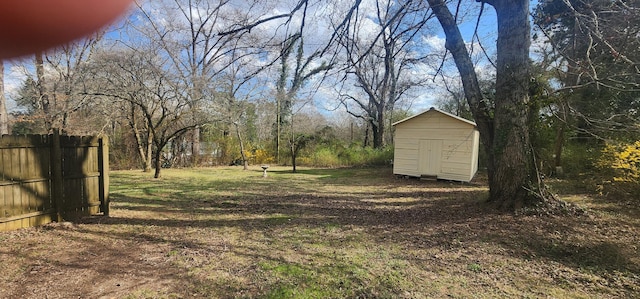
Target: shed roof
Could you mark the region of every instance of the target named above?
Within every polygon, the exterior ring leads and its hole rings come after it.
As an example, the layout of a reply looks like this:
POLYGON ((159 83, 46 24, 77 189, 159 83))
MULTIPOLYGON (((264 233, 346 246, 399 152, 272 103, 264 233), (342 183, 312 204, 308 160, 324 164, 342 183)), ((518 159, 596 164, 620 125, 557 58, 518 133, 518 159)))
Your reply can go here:
POLYGON ((391 125, 394 126, 427 113, 434 112, 438 112, 462 122, 469 124, 473 126, 477 126, 475 122, 454 115, 443 111, 438 109, 434 107, 432 107, 428 110, 426 110, 422 112, 412 116, 396 122, 391 125))

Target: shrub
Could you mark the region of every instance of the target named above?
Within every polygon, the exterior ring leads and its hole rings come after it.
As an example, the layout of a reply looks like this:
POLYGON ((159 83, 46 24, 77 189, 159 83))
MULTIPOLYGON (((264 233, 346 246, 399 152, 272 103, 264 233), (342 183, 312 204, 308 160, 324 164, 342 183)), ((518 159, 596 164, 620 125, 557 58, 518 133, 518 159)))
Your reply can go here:
POLYGON ((267 151, 263 149, 256 149, 251 156, 252 160, 255 164, 265 164, 274 163, 275 159, 273 155, 272 155, 267 151))
POLYGON ((348 147, 340 146, 320 146, 315 148, 315 149, 310 155, 313 166, 322 167, 360 166, 371 165, 378 165, 376 166, 389 165, 393 156, 393 148, 389 147, 382 149, 375 149, 368 147, 364 147, 353 145, 348 147))
POLYGON ((310 162, 313 166, 322 167, 337 167, 342 166, 342 162, 332 149, 327 147, 318 148, 311 156, 310 162))
POLYGON ((600 151, 601 145, 587 143, 587 144, 576 142, 568 142, 563 149, 562 158, 565 173, 575 175, 579 175, 583 173, 592 173, 599 170, 595 167, 600 151))
POLYGON ((603 150, 601 158, 598 161, 597 166, 604 170, 608 169, 613 170, 613 181, 624 182, 640 183, 640 141, 636 141, 635 143, 629 144, 607 144, 603 150))
POLYGON ((640 186, 640 140, 630 144, 616 143, 607 144, 602 151, 601 155, 596 164, 604 177, 602 191, 606 192, 610 191, 607 185, 611 186, 613 190, 632 193, 637 193, 640 186))

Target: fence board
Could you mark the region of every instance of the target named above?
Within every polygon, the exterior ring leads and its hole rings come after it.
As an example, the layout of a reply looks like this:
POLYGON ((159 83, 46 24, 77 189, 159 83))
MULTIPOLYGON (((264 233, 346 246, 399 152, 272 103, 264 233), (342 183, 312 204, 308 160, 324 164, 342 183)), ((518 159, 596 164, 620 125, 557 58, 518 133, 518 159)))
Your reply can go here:
POLYGON ((12 158, 11 158, 14 154, 12 148, 8 148, 3 151, 3 164, 4 170, 3 170, 6 182, 7 181, 12 181, 15 179, 13 175, 13 167, 12 158))
POLYGON ((18 154, 12 157, 15 166, 14 170, 16 174, 17 178, 17 179, 21 181, 27 179, 28 165, 28 160, 27 149, 25 148, 18 148, 14 149, 17 153, 18 154))
POLYGON ((12 185, 13 201, 11 206, 12 210, 12 216, 21 215, 19 214, 23 213, 22 208, 22 201, 21 203, 22 198, 22 194, 21 189, 19 184, 14 184, 16 185, 12 185))
POLYGON ((70 220, 89 215, 108 215, 108 157, 108 149, 103 139, 95 136, 83 137, 54 135, 0 136, 0 231, 11 230, 23 227, 46 224, 52 221, 70 220))
MULTIPOLYGON (((0 185, 0 218, 2 218, 6 217, 6 198, 8 198, 9 197, 5 197, 5 191, 6 187, 2 185, 0 185)), ((0 226, 0 230, 1 232, 1 228, 0 226)))
POLYGON ((109 216, 109 170, 108 137, 105 136, 99 140, 98 153, 97 157, 98 161, 99 177, 100 177, 99 184, 99 195, 101 203, 101 209, 105 216, 109 216))

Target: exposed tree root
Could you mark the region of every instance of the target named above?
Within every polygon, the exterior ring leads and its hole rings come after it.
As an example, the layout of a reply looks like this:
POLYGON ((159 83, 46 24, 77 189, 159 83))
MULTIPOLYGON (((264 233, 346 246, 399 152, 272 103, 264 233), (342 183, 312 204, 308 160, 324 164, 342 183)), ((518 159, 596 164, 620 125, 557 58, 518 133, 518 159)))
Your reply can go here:
POLYGON ((585 209, 571 203, 562 200, 552 193, 546 185, 540 181, 538 185, 535 189, 527 188, 530 198, 528 202, 530 203, 514 210, 517 215, 530 215, 551 216, 549 215, 576 216, 583 215, 587 213, 585 209))

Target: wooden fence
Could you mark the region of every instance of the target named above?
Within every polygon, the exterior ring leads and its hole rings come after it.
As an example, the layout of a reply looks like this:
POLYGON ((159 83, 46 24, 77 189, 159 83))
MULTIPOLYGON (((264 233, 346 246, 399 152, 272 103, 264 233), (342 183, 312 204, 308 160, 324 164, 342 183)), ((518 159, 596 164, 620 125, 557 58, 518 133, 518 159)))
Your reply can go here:
POLYGON ((5 135, 0 137, 0 232, 45 224, 53 221, 74 220, 84 216, 95 215, 108 215, 109 209, 108 188, 109 184, 108 169, 108 141, 106 137, 88 137, 53 135, 29 135, 17 136, 5 135))

